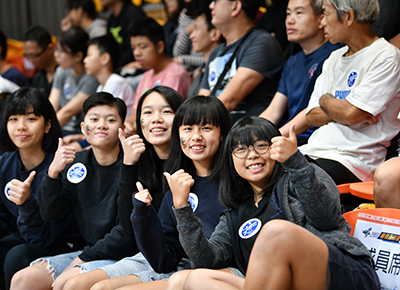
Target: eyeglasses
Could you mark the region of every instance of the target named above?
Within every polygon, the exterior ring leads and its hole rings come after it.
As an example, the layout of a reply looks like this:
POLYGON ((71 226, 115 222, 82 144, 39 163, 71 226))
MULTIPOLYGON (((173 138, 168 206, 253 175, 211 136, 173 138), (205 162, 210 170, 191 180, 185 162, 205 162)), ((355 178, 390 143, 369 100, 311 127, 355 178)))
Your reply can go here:
POLYGON ((265 140, 257 140, 257 141, 252 144, 253 145, 248 145, 240 144, 232 148, 231 151, 236 157, 241 159, 246 157, 249 153, 252 149, 253 150, 259 154, 263 154, 267 152, 269 148, 269 142, 265 140))
POLYGON ((47 46, 43 48, 42 51, 36 54, 24 54, 24 57, 29 60, 38 58, 47 50, 47 46))

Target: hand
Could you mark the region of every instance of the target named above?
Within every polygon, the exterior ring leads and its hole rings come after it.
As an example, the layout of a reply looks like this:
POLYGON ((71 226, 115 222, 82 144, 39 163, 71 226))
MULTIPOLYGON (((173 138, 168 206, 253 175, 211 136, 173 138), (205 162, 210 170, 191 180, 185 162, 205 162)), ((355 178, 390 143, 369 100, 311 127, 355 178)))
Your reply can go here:
POLYGON ((63 18, 60 23, 60 27, 62 31, 66 31, 72 27, 72 23, 70 18, 67 16, 63 18))
POLYGON ((49 167, 48 173, 49 177, 53 178, 57 178, 58 177, 60 172, 66 167, 66 165, 74 161, 75 157, 75 148, 70 146, 64 146, 63 139, 59 137, 59 142, 57 151, 56 152, 53 160, 49 167))
POLYGON ((177 171, 171 175, 165 171, 164 173, 170 188, 173 195, 173 202, 175 208, 179 208, 183 207, 187 205, 190 191, 190 189, 194 184, 194 180, 191 175, 187 173, 182 169, 177 171))
POLYGON ((127 165, 133 165, 137 163, 140 157, 145 151, 146 150, 145 145, 143 141, 138 135, 134 135, 127 138, 125 138, 124 133, 122 129, 119 129, 119 138, 121 142, 123 148, 124 154, 124 158, 123 163, 127 165))
POLYGON ((379 114, 375 116, 371 115, 368 115, 366 119, 365 120, 367 123, 371 125, 379 121, 380 119, 381 114, 379 114))
POLYGON ((136 185, 139 192, 135 194, 134 198, 135 197, 138 201, 139 200, 145 203, 146 203, 147 206, 150 206, 152 201, 152 197, 148 190, 149 189, 144 189, 141 183, 139 182, 137 182, 136 185))
POLYGON ((63 138, 63 144, 68 145, 71 143, 82 140, 86 139, 84 138, 86 137, 82 134, 70 134, 72 135, 68 135, 64 137, 63 138))
POLYGON ((272 144, 270 150, 270 158, 277 161, 281 163, 285 161, 293 154, 297 151, 297 139, 295 131, 295 124, 293 124, 290 129, 289 133, 289 137, 285 137, 281 136, 272 138, 271 141, 272 144))
POLYGON ((26 180, 22 182, 22 181, 15 179, 13 179, 9 188, 8 194, 10 194, 9 199, 17 205, 22 205, 29 197, 31 193, 31 185, 36 173, 35 171, 32 171, 29 175, 26 180))

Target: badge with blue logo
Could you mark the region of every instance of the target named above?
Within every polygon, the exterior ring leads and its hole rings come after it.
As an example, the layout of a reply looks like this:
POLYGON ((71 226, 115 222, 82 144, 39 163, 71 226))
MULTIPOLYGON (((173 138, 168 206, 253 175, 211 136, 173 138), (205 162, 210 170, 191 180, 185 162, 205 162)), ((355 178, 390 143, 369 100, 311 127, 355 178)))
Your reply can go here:
POLYGON ((8 200, 9 199, 10 201, 10 196, 9 192, 10 188, 9 188, 11 184, 12 181, 9 181, 4 188, 4 193, 8 200))
POLYGON ((350 73, 347 81, 348 87, 352 87, 354 84, 357 78, 358 74, 356 71, 354 71, 350 73))
POLYGON ((80 163, 74 163, 69 169, 67 173, 67 178, 70 182, 75 184, 79 183, 84 180, 87 174, 87 169, 84 164, 80 163))
POLYGON ((216 73, 213 69, 210 73, 209 77, 209 81, 211 84, 215 82, 216 78, 216 73))
POLYGON ((256 235, 260 230, 262 226, 262 221, 257 218, 253 218, 243 223, 239 229, 239 236, 243 239, 248 239, 256 235))
POLYGON ((197 208, 198 206, 198 198, 196 194, 192 193, 190 193, 189 196, 188 201, 191 205, 192 210, 194 213, 197 208))

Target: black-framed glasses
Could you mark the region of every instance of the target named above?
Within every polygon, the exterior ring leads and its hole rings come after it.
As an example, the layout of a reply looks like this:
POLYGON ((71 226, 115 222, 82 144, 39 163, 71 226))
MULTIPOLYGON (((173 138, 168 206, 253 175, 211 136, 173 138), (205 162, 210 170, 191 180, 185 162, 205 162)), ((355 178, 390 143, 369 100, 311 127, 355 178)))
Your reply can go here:
POLYGON ((248 145, 240 144, 232 148, 231 151, 237 158, 244 158, 248 155, 251 150, 253 150, 259 154, 263 154, 267 152, 269 148, 269 142, 265 140, 257 140, 257 141, 250 145, 248 145))
POLYGON ((24 54, 24 57, 27 59, 34 59, 38 58, 47 50, 47 46, 45 46, 42 50, 42 51, 36 54, 24 54))

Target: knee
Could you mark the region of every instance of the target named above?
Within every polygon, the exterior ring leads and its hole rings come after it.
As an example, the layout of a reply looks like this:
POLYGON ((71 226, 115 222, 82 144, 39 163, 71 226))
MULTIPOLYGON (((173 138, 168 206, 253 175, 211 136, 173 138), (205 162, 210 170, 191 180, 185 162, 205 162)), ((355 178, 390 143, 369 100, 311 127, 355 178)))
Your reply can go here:
POLYGON ((41 275, 40 271, 33 267, 28 267, 26 268, 21 270, 14 274, 11 280, 10 290, 11 289, 15 290, 20 289, 27 289, 26 287, 29 285, 31 280, 37 279, 37 277, 41 275))
MULTIPOLYGON (((94 284, 90 289, 91 290, 110 290, 112 289, 109 284, 108 280, 102 280, 104 281, 100 281, 94 284)), ((73 289, 72 287, 71 289, 73 289)))
POLYGON ((180 271, 175 273, 169 278, 165 289, 167 290, 182 289, 188 274, 187 271, 180 271))
POLYGON ((400 208, 400 192, 399 188, 400 184, 400 158, 393 158, 379 165, 374 174, 374 186, 373 190, 374 196, 374 200, 376 207, 385 207, 400 208))
MULTIPOLYGON (((63 282, 63 285, 62 290, 76 290, 80 289, 82 284, 80 280, 80 276, 76 276, 63 282)), ((59 280, 58 282, 60 282, 59 280)), ((57 283, 57 280, 56 281, 57 283)))
POLYGON ((197 269, 192 271, 188 274, 186 279, 183 285, 183 289, 186 290, 193 290, 198 289, 199 285, 204 285, 208 284, 207 281, 213 278, 208 274, 213 270, 203 269, 197 269))
POLYGON ((260 242, 258 243, 266 243, 270 244, 277 243, 280 245, 280 243, 284 243, 289 239, 292 234, 291 230, 290 229, 294 224, 290 222, 283 220, 274 220, 267 222, 262 228, 256 240, 260 242))

